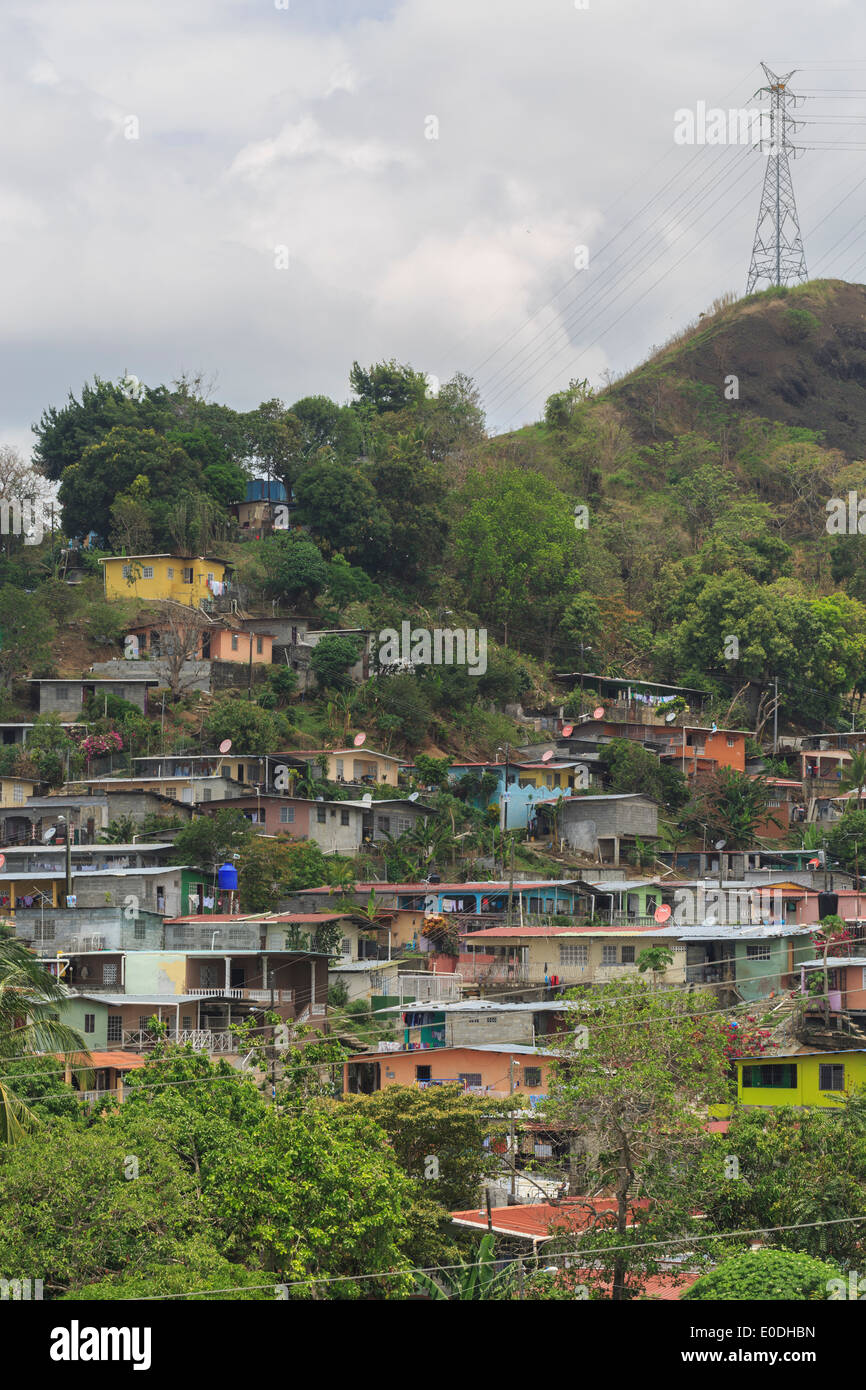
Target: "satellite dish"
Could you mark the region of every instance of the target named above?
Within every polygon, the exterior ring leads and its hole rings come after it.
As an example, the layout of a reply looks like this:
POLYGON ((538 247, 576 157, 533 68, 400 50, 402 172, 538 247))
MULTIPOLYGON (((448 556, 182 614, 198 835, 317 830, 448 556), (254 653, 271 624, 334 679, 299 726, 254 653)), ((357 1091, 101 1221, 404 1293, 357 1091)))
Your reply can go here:
POLYGON ((704 919, 702 924, 703 926, 712 927, 717 925, 717 921, 716 916, 710 915, 704 919))
POLYGON ((665 922, 671 917, 671 907, 666 904, 661 904, 656 910, 654 914, 654 921, 661 923, 665 922))
POLYGON ((366 793, 362 798, 362 805, 366 807, 371 807, 373 799, 371 793, 366 793))
POLYGON ((676 716, 676 711, 671 711, 665 715, 665 722, 669 724, 675 720, 676 716))
POLYGON ((726 847, 726 839, 722 839, 714 842, 714 848, 719 851, 720 851, 726 847))
POLYGON ((599 706, 594 709, 593 714, 594 719, 599 719, 603 718, 605 712, 604 707, 599 706))
POLYGON ((554 756, 553 750, 547 750, 542 756, 542 762, 549 762, 554 756))
POLYGON ((227 754, 232 748, 232 739, 224 739, 219 746, 219 752, 222 754, 227 754))
POLYGON ((359 733, 354 737, 353 743, 355 747, 361 747, 364 743, 366 739, 366 733, 359 733))
POLYGON ((807 861, 807 866, 811 869, 816 869, 820 867, 820 862, 818 858, 814 858, 807 861))
POLYGON ((4 854, 0 854, 0 870, 4 867, 6 862, 4 854))
POLYGON ((573 725, 569 724, 568 725, 564 725, 561 731, 562 735, 567 738, 571 736, 573 732, 573 725))
POLYGON ((408 798, 409 801, 413 802, 417 801, 418 797, 419 797, 419 793, 417 791, 410 794, 408 798))
POLYGON ((56 828, 52 827, 45 832, 42 837, 43 843, 49 844, 53 840, 57 833, 56 828))

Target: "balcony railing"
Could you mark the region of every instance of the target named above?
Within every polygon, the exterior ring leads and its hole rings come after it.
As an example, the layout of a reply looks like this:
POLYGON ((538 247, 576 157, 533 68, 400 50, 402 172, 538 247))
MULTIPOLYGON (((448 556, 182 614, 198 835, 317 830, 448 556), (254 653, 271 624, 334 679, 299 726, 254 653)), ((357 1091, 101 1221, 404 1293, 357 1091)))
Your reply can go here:
POLYGON ((222 985, 190 987, 186 990, 187 994, 199 997, 216 997, 267 1003, 292 1003, 294 996, 294 989, 252 989, 241 987, 226 987, 222 985))
MULTIPOLYGON (((181 1044, 191 1043, 195 1049, 218 1053, 232 1053, 238 1050, 237 1040, 231 1032, 223 1030, 196 1029, 176 1031, 170 1028, 165 1039, 181 1044)), ((140 1051, 152 1048, 160 1039, 155 1032, 148 1030, 124 1030, 122 1034, 122 1046, 140 1051)))

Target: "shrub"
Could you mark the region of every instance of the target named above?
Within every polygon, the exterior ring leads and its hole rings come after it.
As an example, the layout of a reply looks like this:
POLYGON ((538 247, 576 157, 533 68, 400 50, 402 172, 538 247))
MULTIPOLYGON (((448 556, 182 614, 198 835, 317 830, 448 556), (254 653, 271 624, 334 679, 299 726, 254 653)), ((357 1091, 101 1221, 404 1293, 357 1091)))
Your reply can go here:
POLYGON ((810 1301, 827 1300, 830 1296, 829 1282, 840 1277, 839 1269, 804 1254, 781 1250, 768 1249, 748 1252, 725 1261, 709 1274, 703 1276, 682 1297, 687 1300, 700 1301, 810 1301))

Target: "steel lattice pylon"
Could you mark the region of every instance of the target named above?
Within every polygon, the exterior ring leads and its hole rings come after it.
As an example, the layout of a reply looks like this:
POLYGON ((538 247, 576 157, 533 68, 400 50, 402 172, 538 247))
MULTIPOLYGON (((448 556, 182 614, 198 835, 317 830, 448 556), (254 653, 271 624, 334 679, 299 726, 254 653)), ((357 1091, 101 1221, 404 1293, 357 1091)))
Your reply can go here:
POLYGON ((751 294, 760 280, 774 286, 804 281, 807 277, 805 256, 797 213, 789 162, 790 156, 799 152, 788 137, 797 125, 791 113, 798 100, 787 86, 792 72, 780 77, 762 63, 769 84, 755 93, 756 97, 768 97, 770 102, 767 118, 769 123, 769 140, 761 139, 760 149, 768 148, 768 158, 749 271, 746 293, 751 294))

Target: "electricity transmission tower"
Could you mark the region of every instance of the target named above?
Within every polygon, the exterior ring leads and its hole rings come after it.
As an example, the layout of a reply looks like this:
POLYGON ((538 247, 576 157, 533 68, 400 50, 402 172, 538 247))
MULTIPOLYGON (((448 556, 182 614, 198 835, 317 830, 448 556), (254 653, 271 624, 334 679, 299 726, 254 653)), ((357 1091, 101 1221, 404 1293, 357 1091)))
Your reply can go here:
POLYGON ((768 285, 779 286, 802 281, 808 277, 788 158, 799 153, 788 137, 798 126, 791 113, 799 100, 787 87, 792 72, 779 77, 762 62, 768 85, 759 89, 754 97, 769 98, 770 106, 765 116, 769 123, 769 141, 765 143, 763 119, 760 146, 761 150, 768 142, 768 157, 746 291, 751 294, 759 281, 766 281, 768 285))

